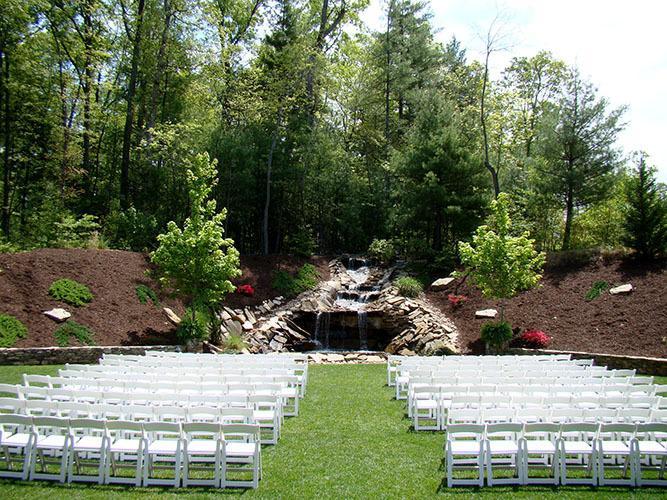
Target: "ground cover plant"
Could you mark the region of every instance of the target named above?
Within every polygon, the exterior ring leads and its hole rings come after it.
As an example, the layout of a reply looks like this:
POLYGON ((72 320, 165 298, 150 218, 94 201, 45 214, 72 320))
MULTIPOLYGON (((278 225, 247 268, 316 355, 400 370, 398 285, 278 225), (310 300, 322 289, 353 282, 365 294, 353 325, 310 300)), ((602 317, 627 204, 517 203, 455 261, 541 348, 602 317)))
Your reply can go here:
POLYGON ((276 271, 273 278, 272 287, 281 294, 289 298, 294 297, 317 286, 317 269, 311 264, 306 263, 293 275, 285 271, 281 270, 276 271))
POLYGON ((160 302, 158 296, 149 286, 142 284, 135 286, 135 292, 139 301, 143 304, 145 304, 150 300, 155 306, 159 306, 160 302))
POLYGON ((0 314, 0 347, 13 347, 17 340, 26 337, 28 332, 24 324, 16 318, 7 314, 0 314))
POLYGON ((67 322, 58 327, 54 333, 54 336, 59 347, 69 347, 73 339, 81 345, 95 345, 93 332, 87 327, 78 323, 73 320, 68 320, 67 322))
POLYGON ((595 282, 591 287, 589 291, 587 292, 585 297, 587 301, 591 301, 597 298, 609 288, 609 283, 603 280, 595 282))
MULTIPOLYGON (((392 399, 392 390, 386 386, 385 365, 317 365, 311 367, 307 394, 301 405, 299 418, 286 419, 280 442, 275 446, 263 447, 263 478, 258 489, 253 491, 224 491, 228 495, 241 495, 250 498, 504 498, 578 499, 583 498, 647 498, 664 496, 664 490, 647 488, 637 492, 627 488, 541 487, 448 488, 441 486, 444 475, 441 463, 443 453, 444 433, 411 432, 409 419, 404 418, 404 405, 392 399)), ((4 498, 76 498, 97 499, 122 498, 160 499, 167 498, 219 498, 221 491, 201 488, 190 488, 178 491, 168 488, 139 488, 74 484, 64 485, 41 482, 6 481, 0 481, 0 495, 4 498)), ((1 366, 0 383, 20 383, 23 372, 56 375, 58 366, 1 366)), ((665 378, 658 378, 655 383, 665 383, 665 378)))
POLYGON ((414 298, 418 296, 423 290, 423 286, 421 282, 415 278, 411 277, 401 277, 395 281, 395 285, 398 289, 399 293, 405 297, 414 298))
POLYGON ((71 279, 64 278, 56 280, 52 283, 49 289, 49 294, 55 299, 80 308, 93 300, 93 295, 87 286, 71 279))

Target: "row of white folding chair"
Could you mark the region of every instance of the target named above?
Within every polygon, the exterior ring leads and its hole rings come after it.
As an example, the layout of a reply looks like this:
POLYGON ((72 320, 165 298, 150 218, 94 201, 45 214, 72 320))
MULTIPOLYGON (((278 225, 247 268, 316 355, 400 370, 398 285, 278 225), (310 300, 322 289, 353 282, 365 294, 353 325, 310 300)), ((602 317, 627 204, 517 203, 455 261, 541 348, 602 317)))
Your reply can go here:
MULTIPOLYGON (((299 362, 307 362, 308 358, 307 354, 290 352, 258 354, 221 354, 199 353, 184 353, 161 351, 146 351, 144 355, 146 357, 179 358, 216 359, 242 359, 249 358, 255 360, 280 360, 287 359, 299 362)), ((114 355, 105 355, 102 357, 112 356, 114 355)))
MULTIPOLYGON (((197 376, 201 378, 209 378, 213 376, 236 375, 292 375, 303 376, 302 371, 296 365, 282 365, 270 368, 266 367, 241 366, 237 367, 182 367, 178 366, 170 367, 170 373, 181 375, 197 376)), ((103 365, 91 365, 87 368, 84 368, 85 365, 66 365, 66 367, 60 371, 67 373, 117 373, 140 374, 153 374, 164 373, 164 366, 126 366, 118 367, 103 365)))
POLYGON ((0 471, 0 477, 10 477, 22 479, 95 482, 99 484, 123 483, 137 486, 168 485, 173 487, 199 485, 219 487, 239 486, 256 488, 261 475, 261 450, 259 440, 259 426, 252 424, 226 424, 199 422, 139 422, 118 420, 72 419, 53 417, 33 417, 22 415, 0 415, 0 445, 6 450, 3 459, 7 467, 0 471), (243 468, 252 476, 248 481, 228 480, 228 473, 243 468), (193 469, 207 470, 209 478, 194 479, 191 473, 193 469), (117 472, 122 467, 134 469, 134 476, 121 475, 117 472), (174 477, 168 478, 154 473, 159 469, 168 469, 174 477), (46 465, 58 465, 58 472, 48 472, 46 465), (94 473, 85 473, 84 466, 92 467, 94 473), (21 471, 13 468, 14 463, 22 463, 21 471))
POLYGON ((248 400, 257 401, 264 400, 268 402, 276 400, 280 407, 282 416, 298 416, 298 398, 292 398, 291 403, 286 403, 284 398, 279 395, 262 393, 236 394, 202 394, 139 392, 114 392, 41 388, 26 388, 22 386, 16 386, 19 390, 14 396, 18 399, 75 402, 104 403, 121 405, 126 404, 132 404, 156 406, 182 406, 205 405, 228 406, 240 406, 247 405, 248 400))
POLYGON ((206 368, 211 368, 227 366, 233 367, 236 366, 269 367, 289 366, 293 365, 300 366, 302 370, 307 370, 307 364, 290 359, 279 359, 257 360, 251 357, 234 359, 227 359, 216 357, 209 360, 203 360, 195 358, 166 358, 145 357, 134 359, 127 359, 123 357, 117 358, 104 358, 99 360, 99 366, 131 366, 135 367, 146 366, 158 366, 163 365, 168 362, 170 366, 190 366, 206 368))
POLYGON ((498 396, 483 398, 467 396, 456 396, 449 400, 417 400, 410 417, 416 430, 443 430, 450 411, 465 409, 480 411, 487 409, 499 409, 516 410, 524 408, 537 411, 561 408, 596 409, 644 409, 648 410, 661 409, 661 398, 632 396, 628 397, 596 397, 561 396, 547 397, 521 396, 498 396))
POLYGON ((218 406, 211 404, 205 404, 189 406, 157 406, 126 404, 101 404, 36 400, 22 400, 10 398, 0 398, 0 412, 38 416, 51 416, 71 418, 116 419, 135 421, 201 421, 231 423, 251 423, 259 425, 263 431, 262 436, 262 444, 276 444, 281 433, 282 413, 277 400, 264 397, 255 397, 227 406, 218 406))
POLYGON ((485 478, 489 486, 504 484, 559 484, 620 485, 633 486, 656 485, 665 486, 664 472, 667 453, 667 424, 661 423, 634 424, 622 423, 603 424, 581 423, 568 423, 562 424, 544 422, 538 423, 457 424, 449 427, 445 447, 445 466, 448 487, 463 485, 483 486, 485 478), (477 469, 477 477, 473 479, 459 479, 454 477, 454 469, 477 469), (589 473, 584 477, 571 477, 567 471, 574 468, 585 469, 589 473), (512 477, 498 478, 493 472, 499 468, 512 470, 512 477), (609 478, 606 473, 611 466, 622 472, 622 478, 609 478), (658 479, 648 479, 644 476, 649 470, 658 472, 658 479), (548 478, 543 475, 544 469, 550 472, 548 478), (538 476, 531 474, 537 469, 541 470, 538 476))

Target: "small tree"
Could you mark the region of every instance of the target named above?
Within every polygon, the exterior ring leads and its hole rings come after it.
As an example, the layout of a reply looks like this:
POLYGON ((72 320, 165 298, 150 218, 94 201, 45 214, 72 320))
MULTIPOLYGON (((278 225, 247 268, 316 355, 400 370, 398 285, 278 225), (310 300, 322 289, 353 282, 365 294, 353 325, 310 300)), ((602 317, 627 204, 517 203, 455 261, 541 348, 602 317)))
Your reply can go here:
MULTIPOLYGON (((534 240, 530 239, 527 232, 517 237, 511 234, 511 221, 509 215, 510 198, 506 193, 502 193, 491 204, 491 214, 486 224, 479 227, 474 234, 472 244, 460 241, 459 248, 462 262, 472 280, 481 290, 484 296, 500 301, 500 323, 504 323, 504 301, 514 296, 521 291, 534 287, 541 278, 540 272, 545 260, 545 253, 538 253, 534 247, 534 240)), ((505 342, 499 341, 495 347, 500 347, 505 342)))
POLYGON ((641 259, 651 259, 667 251, 667 200, 661 198, 655 178, 655 169, 649 168, 646 164, 644 155, 639 155, 635 174, 628 182, 626 188, 626 195, 628 206, 626 214, 625 225, 627 235, 625 243, 636 251, 641 259))
MULTIPOLYGON (((227 293, 233 292, 235 288, 230 280, 240 275, 238 251, 234 248, 232 239, 224 238, 223 223, 226 217, 226 209, 216 213, 216 202, 208 198, 217 181, 216 161, 209 161, 208 154, 197 154, 187 170, 187 177, 191 214, 185 222, 182 231, 173 220, 167 225, 167 232, 158 236, 159 247, 151 255, 152 262, 158 266, 161 283, 171 287, 179 294, 192 302, 189 311, 191 324, 197 324, 197 311, 206 311, 210 320, 214 319, 216 306, 227 293)), ((211 340, 216 343, 219 332, 215 327, 216 338, 211 340)), ((197 336, 203 336, 206 332, 198 332, 197 336)))

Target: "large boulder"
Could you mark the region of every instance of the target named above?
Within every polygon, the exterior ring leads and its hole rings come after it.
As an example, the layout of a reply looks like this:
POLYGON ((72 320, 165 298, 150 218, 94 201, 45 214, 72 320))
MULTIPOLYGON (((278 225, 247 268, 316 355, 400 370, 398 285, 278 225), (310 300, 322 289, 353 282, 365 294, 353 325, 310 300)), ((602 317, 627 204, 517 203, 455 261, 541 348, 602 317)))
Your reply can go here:
POLYGON ((615 287, 611 288, 609 291, 610 294, 614 295, 631 293, 633 290, 633 286, 630 284, 625 284, 615 287))
POLYGON ((444 278, 441 278, 435 281, 431 284, 430 289, 433 291, 441 291, 447 288, 455 279, 454 277, 448 277, 444 278))

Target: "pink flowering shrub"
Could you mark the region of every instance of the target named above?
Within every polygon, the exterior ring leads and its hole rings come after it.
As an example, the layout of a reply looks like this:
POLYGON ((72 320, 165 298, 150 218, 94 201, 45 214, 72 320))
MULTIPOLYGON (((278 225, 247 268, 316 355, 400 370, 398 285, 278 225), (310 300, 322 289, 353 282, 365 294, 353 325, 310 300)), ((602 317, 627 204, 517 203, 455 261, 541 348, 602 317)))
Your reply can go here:
POLYGON ((242 295, 248 296, 250 297, 254 296, 255 291, 253 287, 249 284, 243 284, 245 285, 241 285, 236 288, 236 292, 242 295))
POLYGON ((461 295, 449 294, 448 296, 448 300, 452 307, 455 308, 459 307, 463 302, 467 300, 467 298, 465 295, 461 295))
POLYGON ((552 339, 547 334, 542 331, 538 330, 527 330, 516 340, 516 344, 521 347, 529 348, 534 349, 541 349, 546 348, 552 339))

